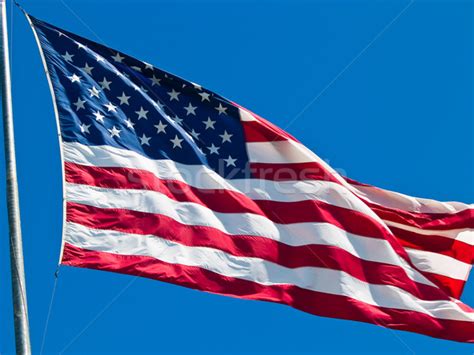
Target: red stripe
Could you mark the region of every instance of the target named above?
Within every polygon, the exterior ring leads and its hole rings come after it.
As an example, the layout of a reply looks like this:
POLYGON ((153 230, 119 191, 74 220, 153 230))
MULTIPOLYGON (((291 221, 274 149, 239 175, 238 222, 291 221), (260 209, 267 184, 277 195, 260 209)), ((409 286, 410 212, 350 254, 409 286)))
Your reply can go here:
POLYGON ((463 262, 470 264, 474 264, 474 246, 468 244, 459 240, 435 235, 424 235, 391 226, 389 226, 390 229, 403 246, 415 249, 433 252, 449 256, 463 262))
POLYGON ((426 272, 422 272, 425 276, 442 290, 456 299, 460 299, 465 285, 467 281, 452 278, 443 275, 426 272))
POLYGON ((176 201, 197 203, 216 212, 227 213, 251 213, 264 216, 276 223, 283 224, 311 222, 327 222, 339 227, 351 233, 372 237, 381 238, 388 234, 384 228, 369 216, 357 211, 336 206, 321 201, 309 200, 290 202, 286 202, 267 200, 253 200, 241 193, 229 190, 198 189, 180 181, 159 179, 153 174, 147 171, 135 169, 111 167, 106 168, 80 165, 71 163, 65 163, 66 182, 109 188, 124 189, 141 189, 159 192, 176 201))
POLYGON ((284 141, 288 140, 288 138, 270 126, 261 122, 257 121, 242 121, 241 124, 243 128, 245 136, 245 140, 248 142, 265 142, 280 141, 284 141))
POLYGON ((248 113, 256 119, 256 121, 241 121, 244 130, 245 136, 247 142, 263 142, 274 141, 291 140, 296 141, 298 140, 287 132, 258 115, 245 108, 234 102, 232 102, 233 105, 244 111, 248 113))
POLYGON ((337 179, 320 164, 316 162, 300 163, 294 163, 290 164, 286 163, 262 163, 250 162, 250 172, 253 178, 277 181, 292 181, 315 180, 319 180, 335 182, 340 184, 339 180, 337 179))
POLYGON ((197 203, 217 212, 230 213, 244 213, 248 212, 258 214, 266 217, 275 223, 284 224, 310 222, 321 222, 330 223, 351 233, 368 237, 380 238, 389 241, 397 253, 408 261, 408 256, 405 251, 396 240, 394 236, 373 218, 360 212, 328 204, 320 201, 310 200, 291 202, 286 202, 263 200, 252 200, 240 193, 227 190, 210 190, 194 188, 180 181, 163 180, 158 178, 153 174, 144 170, 110 167, 106 168, 100 167, 85 166, 71 163, 65 163, 66 182, 109 188, 140 189, 155 191, 159 192, 177 201, 197 203))
POLYGON ((247 212, 261 215, 265 214, 254 201, 241 193, 230 190, 199 189, 177 180, 166 180, 158 178, 152 173, 144 170, 115 167, 98 167, 82 165, 66 162, 65 169, 66 181, 72 183, 81 184, 106 188, 123 189, 136 189, 154 191, 159 192, 176 201, 183 202, 191 202, 206 206, 217 212, 228 213, 243 213, 247 212))
POLYGON ((243 235, 230 235, 211 227, 203 226, 191 226, 180 223, 166 216, 121 209, 105 209, 79 204, 67 203, 67 221, 77 223, 92 229, 112 230, 130 234, 151 235, 174 241, 187 246, 215 248, 236 256, 249 257, 254 257, 270 261, 289 268, 295 268, 307 266, 325 268, 343 271, 367 283, 392 285, 403 289, 421 299, 431 300, 450 299, 445 294, 434 287, 417 283, 407 277, 406 273, 401 267, 388 264, 363 260, 338 247, 323 245, 314 245, 292 246, 262 237, 243 235))
POLYGON ((405 330, 440 338, 466 342, 474 342, 474 326, 473 322, 436 319, 422 313, 373 306, 351 298, 306 290, 293 285, 277 285, 267 286, 244 280, 219 275, 204 269, 177 264, 171 264, 149 257, 126 255, 119 255, 82 249, 66 243, 64 249, 62 264, 67 265, 122 273, 145 277, 213 293, 241 298, 267 301, 285 304, 309 313, 321 316, 354 320, 375 324, 396 329, 405 330))
POLYGON ((410 212, 398 209, 382 206, 378 204, 367 201, 365 201, 368 206, 382 219, 391 221, 418 228, 425 229, 444 230, 468 228, 474 228, 474 209, 468 209, 454 213, 430 213, 410 212))

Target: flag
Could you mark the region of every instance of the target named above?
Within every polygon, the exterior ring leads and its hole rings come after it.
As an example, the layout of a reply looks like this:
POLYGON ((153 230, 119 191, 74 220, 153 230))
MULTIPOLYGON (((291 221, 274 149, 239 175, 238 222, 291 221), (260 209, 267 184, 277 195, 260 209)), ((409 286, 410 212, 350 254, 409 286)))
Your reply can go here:
POLYGON ((185 80, 125 54, 30 17, 48 75, 58 122, 64 177, 65 215, 61 264, 137 275, 222 295, 281 303, 316 315, 367 322, 391 328, 411 331, 441 338, 467 342, 474 342, 474 310, 458 300, 473 262, 473 209, 469 205, 418 199, 358 183, 343 177, 291 135, 250 111, 199 85, 185 80))

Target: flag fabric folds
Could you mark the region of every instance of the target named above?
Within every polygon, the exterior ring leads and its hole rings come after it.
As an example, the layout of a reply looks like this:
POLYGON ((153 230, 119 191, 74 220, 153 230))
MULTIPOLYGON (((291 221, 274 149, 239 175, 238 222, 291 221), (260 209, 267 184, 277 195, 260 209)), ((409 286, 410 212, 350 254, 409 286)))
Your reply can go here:
POLYGON ((473 208, 468 205, 419 199, 383 190, 344 178, 289 134, 255 114, 211 91, 122 53, 30 17, 48 74, 57 114, 64 171, 65 215, 61 264, 137 275, 223 295, 282 303, 316 315, 360 321, 463 342, 474 342, 474 311, 459 300, 473 261, 473 208))

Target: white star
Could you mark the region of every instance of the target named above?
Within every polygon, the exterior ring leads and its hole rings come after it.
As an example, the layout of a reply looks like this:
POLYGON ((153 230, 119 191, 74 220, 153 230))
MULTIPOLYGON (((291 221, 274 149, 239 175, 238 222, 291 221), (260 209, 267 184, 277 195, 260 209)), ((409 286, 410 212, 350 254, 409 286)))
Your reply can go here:
POLYGON ((231 143, 231 137, 234 135, 232 134, 227 133, 226 129, 222 135, 218 135, 222 138, 222 143, 227 142, 231 143))
POLYGON ((89 131, 89 129, 91 125, 81 124, 80 127, 82 133, 87 133, 87 134, 91 133, 89 131))
POLYGON ((163 104, 158 100, 155 102, 153 102, 153 104, 156 108, 157 107, 162 110, 164 109, 165 105, 163 104))
POLYGON ((100 111, 97 111, 92 114, 95 116, 96 121, 104 123, 104 122, 103 118, 106 116, 102 115, 100 111))
POLYGON ((94 85, 92 88, 88 89, 90 93, 90 97, 95 97, 99 98, 99 92, 100 92, 94 85))
POLYGON ((181 143, 184 140, 182 139, 178 139, 180 138, 176 135, 175 135, 174 139, 169 140, 173 143, 173 149, 175 149, 177 147, 182 148, 181 143))
POLYGON ((136 71, 141 72, 142 71, 140 67, 136 66, 132 66, 130 67, 136 71))
POLYGON ((216 121, 212 121, 210 117, 209 116, 207 121, 203 121, 203 123, 204 123, 206 127, 205 128, 206 130, 210 128, 215 130, 214 125, 216 121))
POLYGON ((68 77, 71 81, 72 83, 76 82, 80 83, 81 77, 75 74, 71 75, 73 76, 68 76, 68 77))
POLYGON ((121 130, 117 129, 114 125, 112 129, 108 129, 108 131, 110 132, 112 139, 115 136, 120 137, 120 134, 121 130))
POLYGON ((190 102, 189 105, 186 107, 183 108, 188 112, 186 114, 187 116, 191 114, 194 115, 196 115, 195 111, 197 107, 192 106, 192 105, 190 102))
POLYGON ((144 88, 142 87, 144 86, 139 86, 133 83, 131 84, 135 91, 140 91, 145 93, 148 91, 144 88))
POLYGON ((125 74, 119 71, 115 68, 113 69, 115 74, 120 77, 123 78, 121 77, 127 76, 125 77, 129 78, 129 75, 127 74, 123 75, 125 74))
POLYGON ((172 91, 167 93, 169 96, 170 94, 170 101, 173 101, 174 99, 178 101, 179 101, 178 94, 179 96, 180 92, 178 92, 173 89, 172 90, 172 91))
POLYGON ((176 122, 176 123, 181 125, 183 121, 184 120, 179 117, 175 115, 175 116, 171 118, 176 122))
POLYGON ((217 147, 213 144, 210 145, 212 146, 207 147, 209 150, 211 155, 212 154, 219 154, 218 149, 219 151, 220 147, 217 147))
POLYGON ((81 100, 80 96, 75 103, 72 104, 76 106, 76 111, 81 110, 79 109, 83 109, 85 108, 84 105, 86 101, 85 100, 81 100))
POLYGON ((209 96, 210 98, 210 94, 205 92, 201 92, 203 93, 199 93, 197 94, 201 96, 201 100, 202 102, 208 100, 206 101, 210 101, 209 96))
POLYGON ((219 113, 219 115, 223 113, 223 114, 227 115, 226 111, 227 109, 227 107, 222 106, 222 105, 220 102, 218 107, 215 107, 215 108, 219 113))
POLYGON ((134 129, 134 125, 136 125, 128 118, 124 121, 128 128, 133 129, 134 129))
POLYGON ((200 90, 202 90, 202 86, 198 84, 194 83, 191 84, 193 85, 195 89, 200 90))
POLYGON ((154 74, 152 78, 149 79, 152 81, 152 86, 159 85, 157 86, 161 86, 160 84, 161 78, 157 78, 154 74))
POLYGON ((237 159, 233 158, 229 155, 227 159, 221 159, 226 162, 226 167, 232 166, 231 165, 235 167, 236 166, 235 163, 237 159))
POLYGON ((154 126, 157 130, 157 134, 161 133, 162 132, 166 134, 165 128, 169 125, 165 124, 163 124, 161 120, 160 120, 158 125, 154 125, 154 126))
POLYGON ((129 101, 130 97, 130 96, 125 95, 124 91, 121 96, 117 97, 120 101, 120 105, 124 104, 129 105, 128 99, 129 101))
POLYGON ((110 101, 109 103, 104 105, 107 109, 109 113, 111 111, 113 112, 117 112, 117 106, 113 105, 110 101))
POLYGON ((139 137, 140 141, 141 146, 142 145, 146 145, 150 146, 149 142, 151 138, 152 137, 148 137, 144 134, 143 133, 142 137, 139 137))
POLYGON ((104 77, 101 83, 100 81, 99 83, 103 90, 104 89, 110 90, 110 85, 112 82, 107 80, 105 77, 104 77))
POLYGON ((77 45, 78 49, 87 49, 87 46, 79 42, 75 41, 76 45, 77 45))
POLYGON ((112 58, 113 58, 115 62, 122 63, 123 59, 125 59, 125 57, 121 56, 120 53, 117 52, 115 56, 112 56, 112 58))
POLYGON ((75 54, 69 54, 67 50, 63 56, 62 54, 62 56, 66 62, 71 62, 73 61, 72 58, 74 55, 75 54))
POLYGON ((193 128, 190 134, 191 134, 191 137, 192 135, 195 139, 199 139, 198 138, 200 134, 201 133, 196 132, 193 128))
POLYGON ((88 63, 86 62, 84 67, 82 68, 81 69, 85 71, 88 75, 92 75, 92 69, 93 71, 94 67, 88 65, 88 63))
POLYGON ((153 66, 150 64, 146 62, 142 62, 145 64, 145 69, 153 69, 153 66))
POLYGON ((138 119, 145 118, 143 119, 148 119, 147 116, 147 115, 149 111, 143 109, 143 106, 142 108, 141 106, 139 111, 135 111, 135 113, 138 115, 138 119))

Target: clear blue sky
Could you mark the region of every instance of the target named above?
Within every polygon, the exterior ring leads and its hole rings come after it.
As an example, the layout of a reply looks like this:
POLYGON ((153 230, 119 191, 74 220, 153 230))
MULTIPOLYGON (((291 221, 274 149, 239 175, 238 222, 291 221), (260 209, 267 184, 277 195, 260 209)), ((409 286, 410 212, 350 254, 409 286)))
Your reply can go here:
MULTIPOLYGON (((332 165, 354 179, 413 195, 474 203, 473 88, 473 1, 389 1, 306 1, 298 0, 250 1, 168 0, 148 1, 22 0, 23 6, 36 17, 113 47, 214 90, 285 128, 332 165), (291 124, 292 119, 316 96, 315 101, 291 124)), ((473 354, 473 346, 353 322, 316 317, 281 305, 221 297, 149 280, 97 271, 62 267, 45 346, 45 352, 56 353, 64 349, 71 352, 215 352, 328 353, 332 352, 459 353, 473 354)), ((32 32, 20 12, 14 9, 11 25, 13 92, 21 207, 32 342, 35 352, 39 352, 59 253, 61 234, 61 174, 56 128, 50 94, 32 32)), ((12 353, 14 348, 10 288, 6 213, 4 203, 4 161, 1 154, 0 207, 0 353, 12 353)), ((465 302, 474 306, 474 280, 469 280, 463 298, 465 302)))

